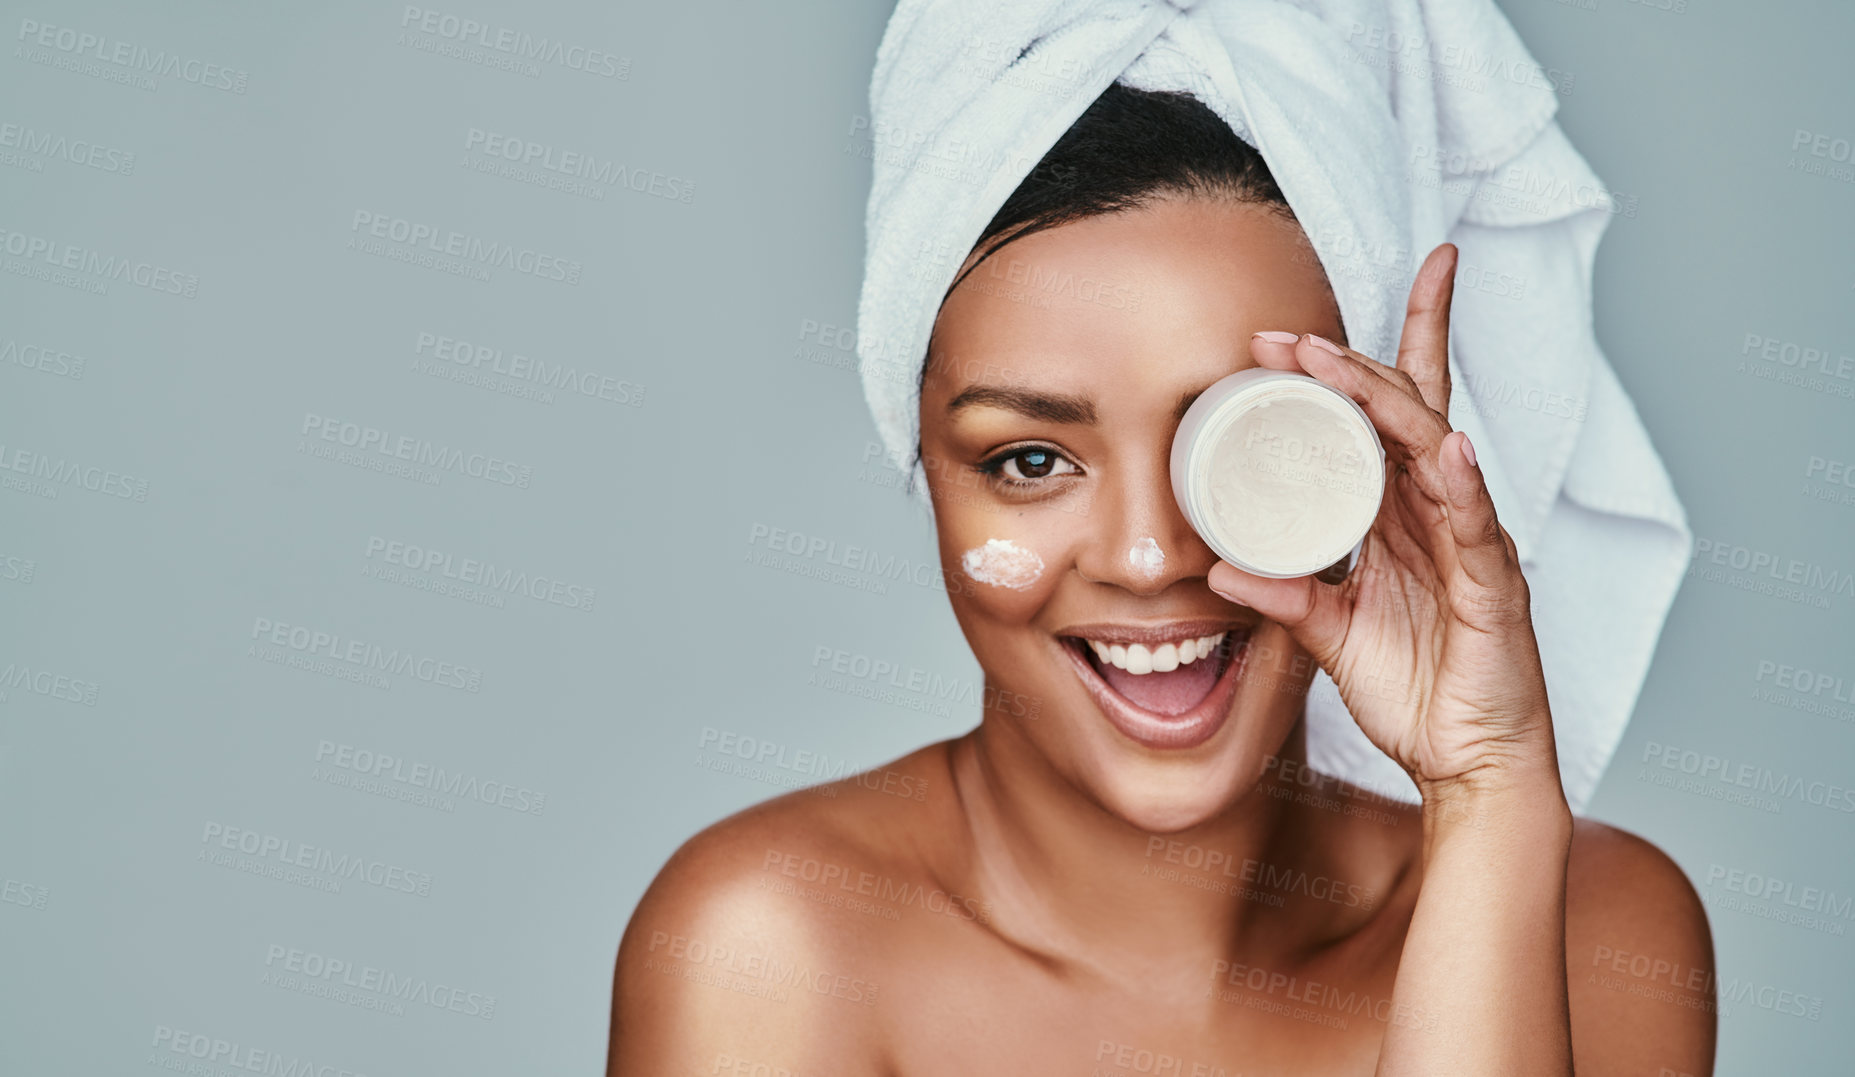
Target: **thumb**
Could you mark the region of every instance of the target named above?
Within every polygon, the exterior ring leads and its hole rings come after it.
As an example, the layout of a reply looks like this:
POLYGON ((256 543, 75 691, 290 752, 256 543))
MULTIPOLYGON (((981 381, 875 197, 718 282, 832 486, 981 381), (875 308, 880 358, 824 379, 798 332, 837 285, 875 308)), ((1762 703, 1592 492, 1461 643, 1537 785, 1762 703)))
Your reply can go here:
POLYGON ((1207 579, 1212 590, 1229 601, 1252 609, 1284 627, 1293 639, 1325 669, 1335 658, 1345 637, 1348 618, 1340 586, 1322 582, 1314 576, 1280 579, 1254 575, 1221 560, 1210 568, 1207 579))

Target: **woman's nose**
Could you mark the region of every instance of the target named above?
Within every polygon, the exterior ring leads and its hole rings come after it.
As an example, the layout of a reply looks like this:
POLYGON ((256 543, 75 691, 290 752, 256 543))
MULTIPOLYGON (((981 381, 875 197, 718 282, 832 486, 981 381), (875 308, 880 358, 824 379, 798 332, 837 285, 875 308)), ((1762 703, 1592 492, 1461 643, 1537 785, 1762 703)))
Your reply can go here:
POLYGON ((1105 479, 1089 503, 1087 516, 1080 524, 1082 543, 1077 558, 1077 569, 1086 580, 1114 585, 1141 596, 1160 594, 1180 580, 1205 576, 1217 558, 1191 528, 1171 493, 1169 469, 1148 467, 1136 475, 1105 479))

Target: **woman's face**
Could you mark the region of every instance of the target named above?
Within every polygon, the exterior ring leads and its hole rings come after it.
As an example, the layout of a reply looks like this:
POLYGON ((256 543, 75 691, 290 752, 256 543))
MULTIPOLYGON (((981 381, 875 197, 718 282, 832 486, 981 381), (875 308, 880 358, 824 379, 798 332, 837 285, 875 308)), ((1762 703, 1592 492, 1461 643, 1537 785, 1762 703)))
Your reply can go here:
POLYGON ((939 315, 921 402, 922 457, 935 507, 940 554, 956 616, 1001 705, 992 713, 1066 780, 1108 810, 1146 831, 1176 831, 1206 820, 1251 791, 1298 718, 1315 667, 1281 628, 1211 592, 1205 580, 1217 557, 1192 530, 1173 499, 1169 471, 1170 443, 1185 408, 1210 383, 1255 364, 1248 353, 1251 334, 1265 329, 1310 332, 1343 341, 1337 305, 1313 250, 1297 224, 1259 205, 1167 197, 1144 208, 1086 218, 1014 240, 981 263, 948 298, 939 315), (1195 640, 1226 632, 1222 647, 1199 659, 1195 640), (1182 643, 1194 660, 1168 671, 1182 643), (1085 639, 1111 648, 1106 662, 1085 639), (1143 674, 1142 652, 1159 668, 1143 674))

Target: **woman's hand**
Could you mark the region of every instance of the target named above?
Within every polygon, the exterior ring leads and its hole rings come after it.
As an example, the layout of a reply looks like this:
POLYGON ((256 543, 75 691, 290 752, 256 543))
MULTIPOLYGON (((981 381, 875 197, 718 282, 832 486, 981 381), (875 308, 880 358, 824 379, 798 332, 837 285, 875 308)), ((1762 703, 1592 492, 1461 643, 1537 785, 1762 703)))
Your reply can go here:
POLYGON ((1338 585, 1310 577, 1276 579, 1256 576, 1221 561, 1211 569, 1209 583, 1216 592, 1281 624, 1335 681, 1341 698, 1368 738, 1408 771, 1426 796, 1512 774, 1558 779, 1545 681, 1530 615, 1529 592, 1511 539, 1502 527, 1465 435, 1449 427, 1448 328, 1457 248, 1447 242, 1432 251, 1415 277, 1395 369, 1346 348, 1336 355, 1306 335, 1289 344, 1253 337, 1251 352, 1259 366, 1308 374, 1350 395, 1372 420, 1387 453, 1387 486, 1382 506, 1351 573, 1338 585))
POLYGON ((1449 1073, 1569 1077, 1573 1072, 1565 947, 1566 872, 1573 825, 1558 776, 1547 694, 1531 617, 1528 586, 1463 434, 1449 427, 1448 320, 1457 250, 1445 243, 1431 252, 1414 280, 1396 370, 1344 348, 1330 353, 1308 336, 1283 344, 1256 337, 1251 351, 1261 366, 1306 373, 1347 393, 1369 416, 1388 454, 1386 495, 1352 572, 1341 582, 1256 577, 1220 561, 1208 574, 1213 589, 1283 625, 1334 679, 1344 703, 1368 737, 1412 774, 1425 804, 1421 887, 1404 942, 1392 998, 1394 1011, 1434 1018, 1421 1024, 1393 1021, 1380 1047, 1379 1077, 1449 1073), (1462 808, 1473 826, 1441 826, 1451 808, 1462 808))

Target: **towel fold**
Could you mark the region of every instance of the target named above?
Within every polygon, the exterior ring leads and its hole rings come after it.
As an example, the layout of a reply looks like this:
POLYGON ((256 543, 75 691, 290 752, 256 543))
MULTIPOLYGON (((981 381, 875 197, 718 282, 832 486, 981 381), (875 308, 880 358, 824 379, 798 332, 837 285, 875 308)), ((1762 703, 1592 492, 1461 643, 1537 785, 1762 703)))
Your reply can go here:
MULTIPOLYGON (((879 46, 870 94, 872 130, 884 133, 868 202, 866 272, 859 306, 858 351, 866 398, 893 465, 908 468, 918 431, 917 375, 940 304, 967 252, 1004 201, 1093 100, 1112 83, 1194 94, 1262 155, 1318 254, 1334 289, 1350 346, 1385 363, 1394 362, 1411 282, 1425 254, 1445 240, 1461 248, 1451 327, 1452 425, 1470 435, 1500 518, 1514 539, 1531 589, 1566 794, 1575 812, 1587 803, 1626 726, 1690 553, 1692 535, 1667 473, 1593 334, 1591 295, 1595 248, 1613 216, 1629 207, 1606 189, 1556 123, 1558 96, 1571 77, 1538 65, 1492 0, 912 0, 900 0, 879 46)), ((1408 777, 1361 734, 1323 671, 1307 697, 1310 765, 1396 799, 1417 799, 1408 777)), ((917 464, 914 485, 925 500, 926 476, 917 464)))

